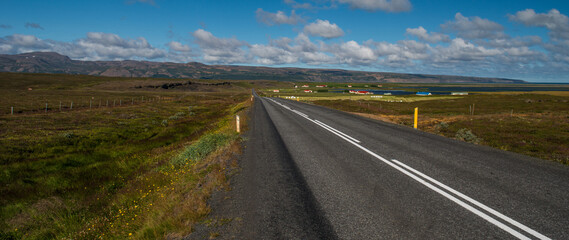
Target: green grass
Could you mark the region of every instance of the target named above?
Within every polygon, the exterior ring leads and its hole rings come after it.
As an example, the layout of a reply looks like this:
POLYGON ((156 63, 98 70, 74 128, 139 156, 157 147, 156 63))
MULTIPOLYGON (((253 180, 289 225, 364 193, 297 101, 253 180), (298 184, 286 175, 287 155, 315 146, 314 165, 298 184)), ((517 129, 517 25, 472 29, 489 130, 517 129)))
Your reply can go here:
MULTIPOLYGON (((237 152, 237 135, 232 133, 231 120, 236 112, 246 109, 250 90, 239 87, 229 91, 225 89, 219 92, 157 91, 143 91, 129 90, 129 79, 100 78, 80 76, 0 74, 0 82, 7 83, 18 79, 19 83, 2 90, 0 105, 7 106, 7 102, 24 102, 36 99, 51 99, 55 97, 66 100, 81 98, 86 99, 123 96, 145 96, 145 102, 112 107, 76 108, 72 110, 26 111, 14 115, 0 114, 0 213, 0 239, 50 239, 54 238, 75 239, 109 238, 122 239, 132 237, 152 239, 165 237, 170 234, 187 234, 192 224, 208 213, 207 198, 212 191, 224 185, 225 172, 219 170, 230 167, 229 153, 237 152), (65 89, 48 89, 53 77, 78 80, 65 89), (116 92, 97 88, 101 84, 118 84, 116 92), (18 92, 20 87, 35 83, 33 91, 18 92), (186 155, 194 160, 184 163, 179 160, 186 155), (191 199, 182 207, 176 207, 185 199, 191 199), (227 157, 214 158, 219 155, 227 157)), ((54 86, 65 83, 54 81, 54 86)))

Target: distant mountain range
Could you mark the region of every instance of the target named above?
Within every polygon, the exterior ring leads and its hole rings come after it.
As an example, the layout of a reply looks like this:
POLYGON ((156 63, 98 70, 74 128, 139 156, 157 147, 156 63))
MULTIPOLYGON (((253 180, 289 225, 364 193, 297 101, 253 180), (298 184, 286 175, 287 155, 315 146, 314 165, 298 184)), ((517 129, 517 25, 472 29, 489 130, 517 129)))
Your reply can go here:
POLYGON ((207 65, 195 62, 185 63, 157 62, 124 60, 126 61, 83 61, 73 60, 68 57, 52 52, 36 52, 14 55, 0 55, 0 71, 7 72, 79 74, 84 75, 122 77, 174 78, 241 80, 270 80, 306 82, 369 82, 392 83, 524 83, 526 81, 500 78, 487 78, 440 75, 411 74, 380 72, 353 71, 334 69, 281 68, 220 65, 207 65))

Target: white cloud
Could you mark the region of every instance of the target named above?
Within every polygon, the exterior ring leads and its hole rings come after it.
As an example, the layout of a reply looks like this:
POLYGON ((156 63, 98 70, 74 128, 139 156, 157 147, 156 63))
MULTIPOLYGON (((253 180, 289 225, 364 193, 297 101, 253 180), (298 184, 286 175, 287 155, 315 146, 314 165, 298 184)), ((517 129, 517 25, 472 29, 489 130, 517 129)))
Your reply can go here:
POLYGON ((8 54, 13 54, 29 52, 38 51, 43 51, 47 50, 51 48, 50 44, 32 35, 28 35, 14 34, 14 35, 3 37, 5 38, 0 38, 0 49, 1 53, 8 54))
POLYGON ((195 61, 194 57, 198 56, 192 51, 192 50, 190 46, 182 44, 182 43, 174 41, 172 41, 165 45, 170 49, 168 53, 166 58, 171 61, 180 62, 184 62, 195 61))
POLYGON ((302 18, 296 14, 294 10, 292 11, 290 16, 287 16, 284 12, 280 11, 276 13, 267 12, 260 8, 259 7, 256 11, 256 15, 257 21, 269 26, 275 25, 286 24, 294 25, 300 22, 302 22, 302 18))
POLYGON ((334 23, 334 24, 329 22, 328 20, 323 20, 317 19, 315 22, 311 23, 304 27, 304 32, 313 36, 318 36, 330 39, 331 38, 335 38, 340 37, 344 35, 344 31, 334 23))
POLYGON ((282 38, 273 40, 267 45, 256 44, 251 47, 251 53, 255 58, 256 63, 269 65, 276 64, 284 64, 303 63, 311 65, 320 65, 334 62, 333 57, 324 52, 323 47, 312 42, 306 34, 300 33, 294 40, 287 38, 282 38))
POLYGON ((267 45, 253 44, 250 50, 251 54, 257 57, 255 61, 260 64, 268 65, 283 64, 287 64, 294 63, 298 62, 298 57, 292 52, 288 50, 274 46, 267 45))
POLYGON ((525 47, 539 46, 543 43, 541 37, 537 36, 524 36, 522 37, 517 37, 513 38, 511 37, 495 39, 491 39, 487 41, 474 41, 481 45, 497 48, 502 48, 525 47))
POLYGON ((196 42, 200 47, 203 53, 203 60, 207 62, 220 63, 247 63, 249 60, 246 51, 241 48, 250 45, 245 42, 239 40, 235 38, 216 38, 213 34, 202 29, 198 29, 192 34, 194 37, 196 42))
POLYGON ((419 28, 407 28, 405 33, 415 36, 424 41, 426 41, 432 43, 445 42, 449 42, 450 40, 449 36, 444 34, 438 33, 434 33, 432 32, 429 34, 426 29, 425 29, 421 26, 417 27, 419 28))
POLYGON ((174 51, 183 52, 191 52, 191 48, 187 45, 185 45, 179 42, 173 41, 172 41, 167 44, 170 49, 174 51))
POLYGON ((330 47, 329 49, 335 56, 340 63, 344 63, 352 65, 362 64, 365 65, 369 64, 377 60, 377 56, 371 48, 367 46, 361 45, 354 41, 347 41, 349 42, 342 43, 338 45, 330 47))
POLYGON ((391 67, 399 68, 403 68, 408 67, 415 65, 415 60, 427 60, 432 49, 428 44, 423 43, 412 40, 408 40, 404 41, 399 41, 395 44, 384 42, 378 42, 368 41, 369 45, 375 45, 375 52, 380 58, 380 64, 391 67))
POLYGON ((501 54, 502 52, 496 49, 488 49, 481 46, 477 46, 460 38, 456 38, 451 41, 450 46, 446 47, 438 47, 434 53, 433 52, 434 61, 439 63, 442 62, 463 62, 465 63, 473 61, 479 61, 484 60, 487 58, 496 56, 501 54))
POLYGON ((555 39, 569 39, 569 17, 560 13, 558 10, 554 9, 551 10, 547 13, 537 13, 532 9, 526 9, 526 10, 517 12, 515 15, 509 15, 509 20, 519 22, 527 26, 531 26, 544 27, 550 31, 550 35, 555 39))
POLYGON ((16 34, 0 38, 0 52, 5 53, 12 54, 39 51, 52 51, 60 53, 79 60, 107 60, 144 59, 157 59, 165 57, 166 53, 164 50, 152 47, 145 39, 141 37, 136 39, 124 39, 115 34, 90 32, 86 38, 79 39, 73 42, 61 42, 50 40, 43 40, 31 35, 24 35, 16 34))
POLYGON ((134 39, 124 39, 115 34, 96 32, 88 32, 87 38, 79 39, 76 43, 77 46, 84 48, 88 55, 88 58, 97 60, 108 59, 113 60, 136 59, 156 59, 165 57, 166 53, 164 50, 152 47, 145 38, 141 37, 134 39))
POLYGON ((313 7, 313 5, 309 3, 300 3, 296 1, 292 0, 284 0, 285 3, 289 5, 293 8, 300 9, 312 9, 313 7))
POLYGON ((486 39, 505 38, 504 30, 503 26, 495 22, 475 16, 470 18, 469 17, 465 17, 460 13, 455 13, 455 21, 450 21, 446 23, 441 25, 442 29, 452 32, 456 32, 457 36, 461 38, 468 39, 486 39))
POLYGON ((349 4, 352 8, 356 8, 371 11, 375 11, 380 10, 388 12, 403 12, 412 10, 412 5, 409 0, 337 0, 341 3, 349 4))

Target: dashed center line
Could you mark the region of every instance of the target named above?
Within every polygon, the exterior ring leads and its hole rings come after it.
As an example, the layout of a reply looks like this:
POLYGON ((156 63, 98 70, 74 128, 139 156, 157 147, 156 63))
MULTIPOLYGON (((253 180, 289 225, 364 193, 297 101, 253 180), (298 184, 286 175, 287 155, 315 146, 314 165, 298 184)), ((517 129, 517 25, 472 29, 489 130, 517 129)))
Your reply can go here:
POLYGON ((360 141, 316 119, 311 119, 308 115, 283 104, 273 99, 268 98, 270 101, 302 117, 341 138, 379 160, 413 179, 450 200, 469 211, 516 237, 520 239, 532 239, 495 218, 498 218, 539 239, 551 239, 542 234, 510 218, 487 206, 465 195, 430 177, 414 169, 395 159, 389 160, 360 145, 360 141), (486 213, 480 210, 479 209, 486 211, 486 213), (494 215, 494 217, 490 216, 489 214, 494 215))

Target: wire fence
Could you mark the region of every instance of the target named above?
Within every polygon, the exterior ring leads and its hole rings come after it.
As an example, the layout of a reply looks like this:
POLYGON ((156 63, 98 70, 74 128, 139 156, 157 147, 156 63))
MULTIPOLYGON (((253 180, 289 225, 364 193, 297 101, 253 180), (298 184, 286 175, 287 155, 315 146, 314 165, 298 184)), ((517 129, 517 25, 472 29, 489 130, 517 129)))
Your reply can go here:
POLYGON ((157 103, 171 101, 175 99, 172 97, 154 96, 156 97, 139 96, 141 97, 115 97, 103 98, 89 97, 89 99, 81 98, 77 98, 73 100, 68 99, 64 100, 49 100, 39 101, 13 102, 9 108, 1 112, 0 114, 6 115, 29 114, 48 113, 95 109, 123 107, 143 104, 148 103, 157 103))

